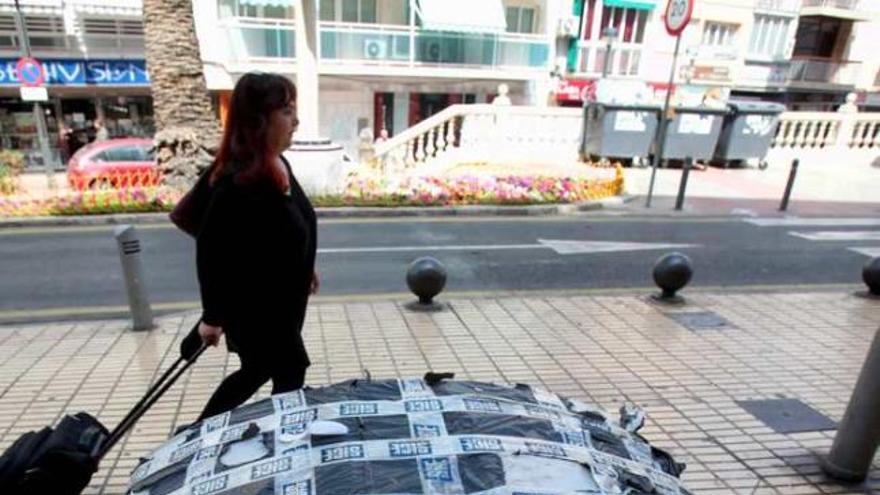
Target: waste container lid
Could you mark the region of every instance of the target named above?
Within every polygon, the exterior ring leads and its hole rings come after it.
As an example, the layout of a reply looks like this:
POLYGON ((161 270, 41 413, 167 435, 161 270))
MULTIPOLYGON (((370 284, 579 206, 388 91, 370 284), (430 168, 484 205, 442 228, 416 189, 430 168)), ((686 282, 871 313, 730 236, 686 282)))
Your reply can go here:
POLYGON ((675 113, 691 113, 702 114, 721 115, 725 114, 729 112, 728 108, 724 107, 698 106, 675 106, 675 113))
POLYGON ((731 110, 736 113, 765 114, 778 114, 785 111, 785 106, 781 104, 773 102, 751 101, 730 101, 728 104, 731 110))
POLYGON ((661 110, 661 106, 656 104, 651 104, 641 103, 637 104, 615 103, 610 103, 594 102, 596 106, 602 107, 606 110, 619 110, 642 111, 649 111, 658 112, 661 110))

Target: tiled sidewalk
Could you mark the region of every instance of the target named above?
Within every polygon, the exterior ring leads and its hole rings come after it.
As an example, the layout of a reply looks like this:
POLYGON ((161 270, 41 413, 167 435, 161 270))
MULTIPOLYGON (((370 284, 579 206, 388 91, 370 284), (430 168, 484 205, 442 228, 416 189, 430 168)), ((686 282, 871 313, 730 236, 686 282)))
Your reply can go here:
MULTIPOLYGON (((835 420, 840 419, 869 344, 880 323, 880 303, 846 293, 692 294, 688 305, 673 309, 654 305, 641 296, 539 295, 510 298, 453 299, 445 311, 434 313, 409 313, 400 302, 388 301, 313 304, 305 332, 313 363, 307 383, 322 384, 362 376, 365 368, 375 377, 420 376, 428 369, 457 372, 458 378, 531 383, 614 410, 625 400, 644 406, 650 418, 642 434, 689 465, 683 480, 695 493, 791 494, 880 492, 880 458, 866 485, 846 487, 826 479, 818 468, 816 454, 826 452, 834 436, 832 431, 779 434, 741 408, 736 401, 751 399, 797 398, 835 420), (671 311, 713 311, 730 321, 730 327, 690 331, 664 314, 671 311)), ((195 313, 162 319, 160 328, 143 334, 124 331, 126 322, 74 323, 0 328, 0 448, 4 448, 21 433, 56 421, 63 412, 87 410, 112 427, 159 373, 175 359, 178 340, 196 319, 195 313)), ((138 425, 133 434, 109 455, 87 493, 121 494, 138 458, 162 442, 175 425, 192 422, 222 376, 238 364, 223 351, 211 350, 138 425)))

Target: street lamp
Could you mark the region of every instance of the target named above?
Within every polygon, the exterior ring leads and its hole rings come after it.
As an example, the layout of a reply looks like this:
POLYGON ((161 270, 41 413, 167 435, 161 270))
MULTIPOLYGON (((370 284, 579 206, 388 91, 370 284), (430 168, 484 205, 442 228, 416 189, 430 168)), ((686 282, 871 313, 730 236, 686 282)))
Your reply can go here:
POLYGON ((618 29, 612 25, 607 27, 602 30, 602 37, 606 44, 605 54, 602 75, 603 79, 607 77, 611 69, 612 59, 613 58, 612 47, 613 43, 618 39, 618 29))

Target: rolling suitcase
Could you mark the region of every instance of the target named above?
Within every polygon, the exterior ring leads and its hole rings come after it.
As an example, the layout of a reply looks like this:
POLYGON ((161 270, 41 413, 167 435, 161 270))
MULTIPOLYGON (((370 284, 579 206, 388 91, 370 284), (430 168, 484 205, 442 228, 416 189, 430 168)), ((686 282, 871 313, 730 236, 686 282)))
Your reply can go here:
POLYGON ((116 427, 111 432, 90 414, 83 412, 65 416, 55 428, 48 427, 26 433, 16 440, 0 457, 0 492, 4 495, 77 495, 88 485, 101 460, 125 434, 202 354, 206 348, 198 334, 198 322, 180 345, 180 357, 152 386, 116 427))

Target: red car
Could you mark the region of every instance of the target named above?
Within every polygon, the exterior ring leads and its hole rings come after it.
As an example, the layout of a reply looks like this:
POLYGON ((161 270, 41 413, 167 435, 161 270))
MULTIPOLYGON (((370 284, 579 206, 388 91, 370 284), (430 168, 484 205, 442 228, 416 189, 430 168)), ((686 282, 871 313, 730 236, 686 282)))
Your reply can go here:
POLYGON ((147 186, 157 186, 162 178, 155 159, 152 140, 140 138, 122 138, 90 143, 79 150, 68 161, 68 181, 71 187, 76 190, 147 186))

